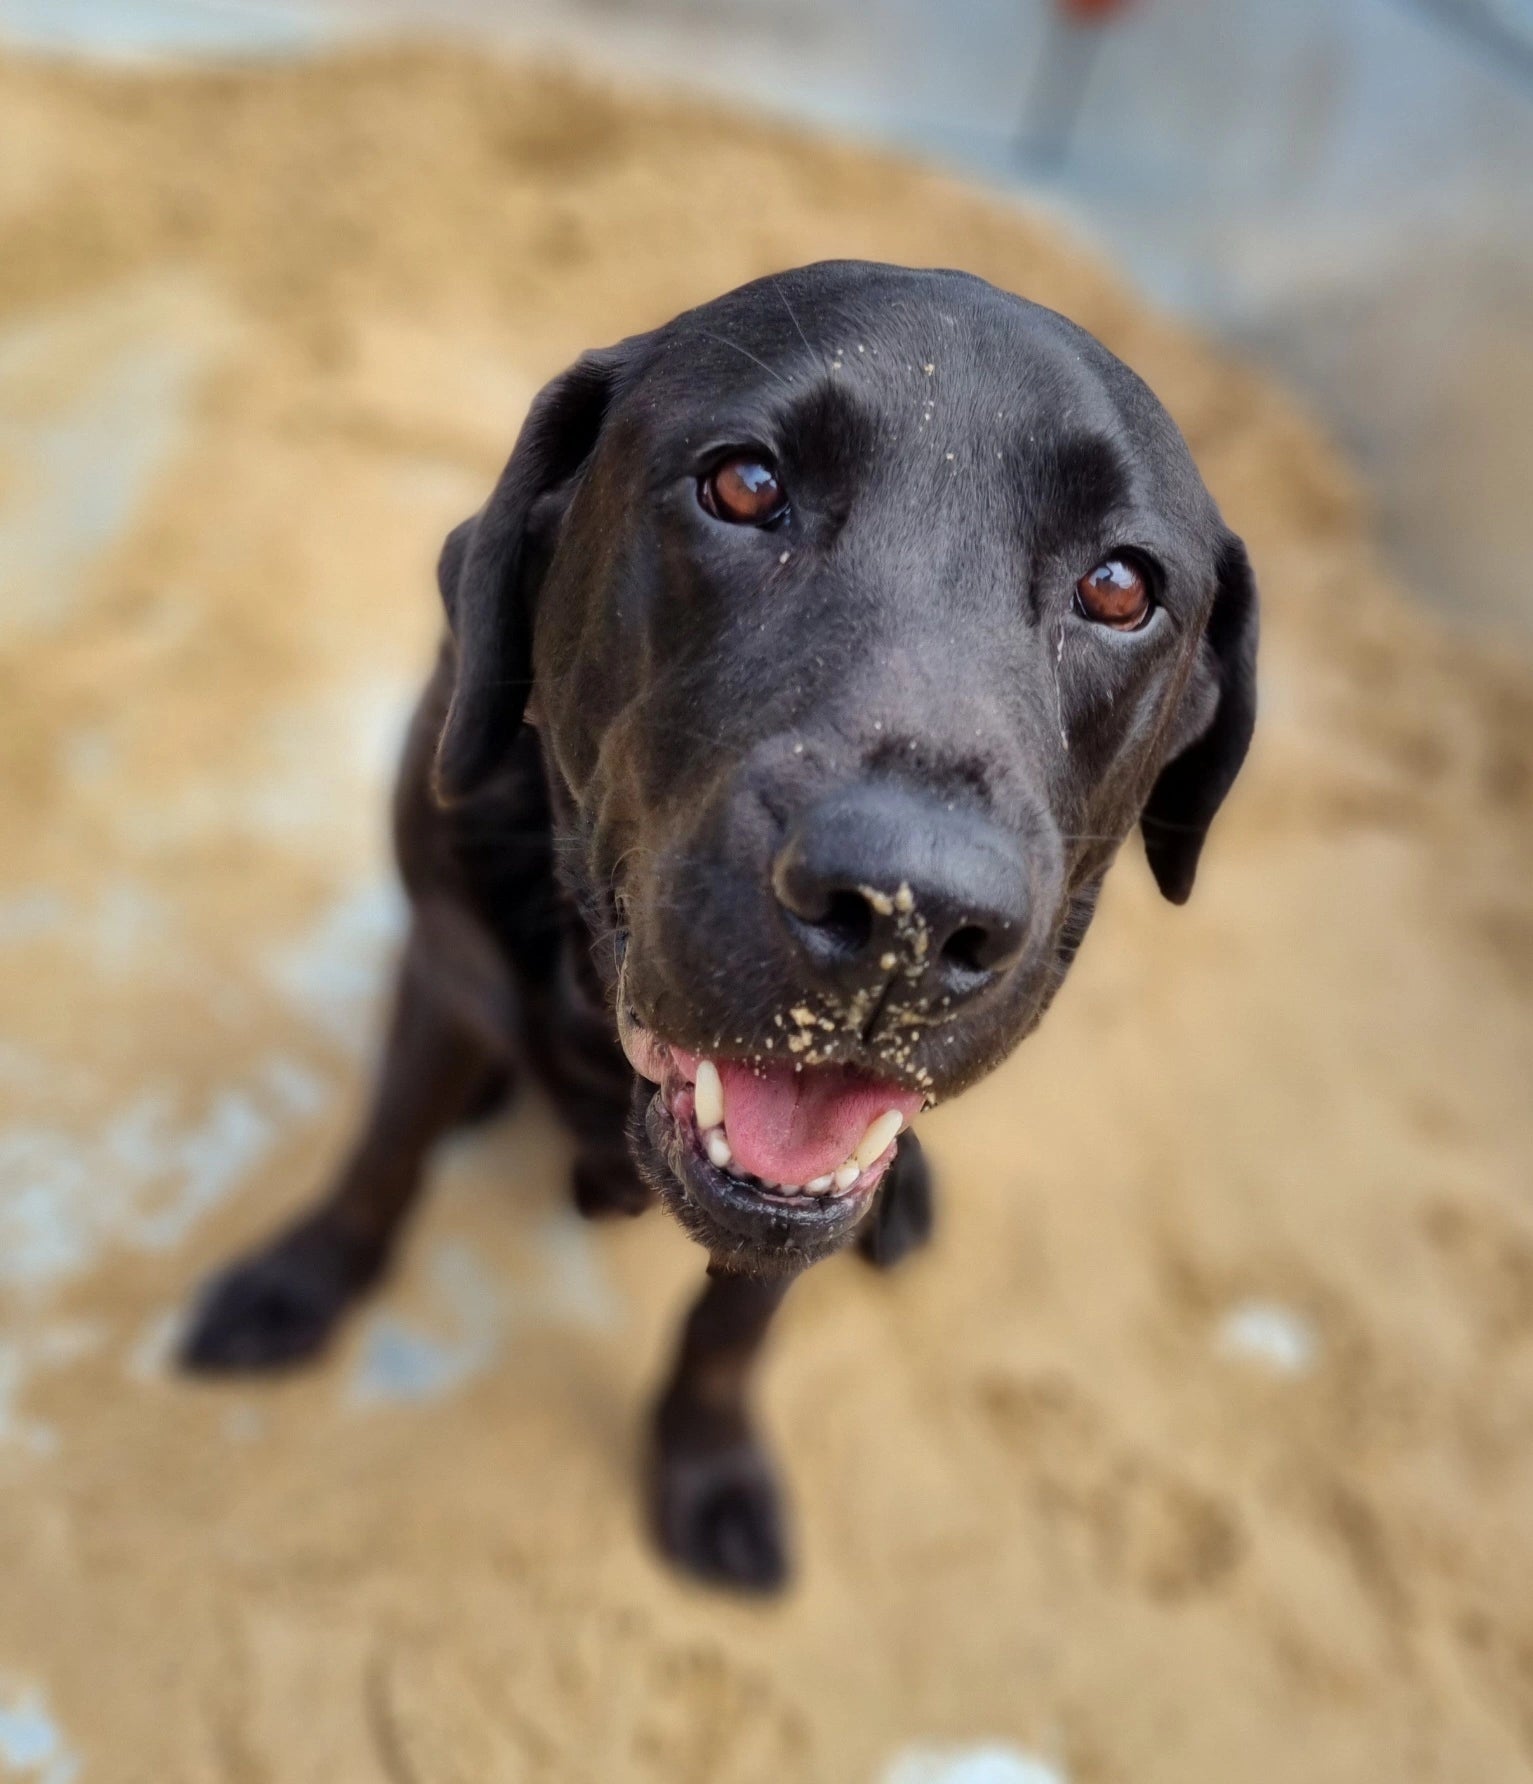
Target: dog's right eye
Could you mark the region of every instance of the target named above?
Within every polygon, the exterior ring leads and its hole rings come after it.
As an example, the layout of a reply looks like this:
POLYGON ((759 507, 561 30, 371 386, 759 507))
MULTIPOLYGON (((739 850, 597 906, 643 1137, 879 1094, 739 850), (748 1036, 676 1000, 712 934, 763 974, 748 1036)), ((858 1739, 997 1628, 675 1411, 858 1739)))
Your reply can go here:
POLYGON ((787 500, 774 466, 764 458, 743 454, 724 461, 698 482, 699 502, 709 514, 733 524, 765 526, 779 519, 786 512, 787 500))
POLYGON ((1146 577, 1132 560, 1122 557, 1115 557, 1104 561, 1076 583, 1076 604, 1083 617, 1118 631, 1138 631, 1147 624, 1154 607, 1146 577))

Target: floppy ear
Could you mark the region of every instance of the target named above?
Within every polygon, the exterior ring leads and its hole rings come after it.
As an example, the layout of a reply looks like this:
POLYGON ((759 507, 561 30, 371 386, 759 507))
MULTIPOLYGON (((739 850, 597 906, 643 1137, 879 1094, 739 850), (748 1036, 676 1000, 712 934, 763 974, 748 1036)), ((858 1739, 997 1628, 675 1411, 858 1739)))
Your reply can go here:
POLYGON ((1219 556, 1217 599, 1202 643, 1215 671, 1216 697, 1212 718, 1203 731, 1162 768, 1140 818, 1148 861, 1163 895, 1173 903, 1184 904, 1191 892, 1201 851, 1209 828, 1245 758, 1255 724, 1258 605, 1255 582, 1244 544, 1234 534, 1226 534, 1219 556))
POLYGON ((537 580, 528 561, 529 528, 540 499, 559 491, 578 475, 594 447, 626 357, 620 348, 587 354, 543 388, 532 404, 506 467, 484 509, 449 533, 438 564, 438 580, 455 646, 456 678, 436 757, 435 786, 438 797, 447 803, 469 794, 495 771, 520 727, 531 686, 533 617, 537 580))

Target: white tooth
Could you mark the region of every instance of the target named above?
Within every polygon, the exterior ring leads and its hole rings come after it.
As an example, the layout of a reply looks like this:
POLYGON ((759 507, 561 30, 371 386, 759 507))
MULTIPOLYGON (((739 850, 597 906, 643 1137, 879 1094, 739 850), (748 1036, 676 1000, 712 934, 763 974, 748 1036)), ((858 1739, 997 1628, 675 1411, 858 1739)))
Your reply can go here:
POLYGON ((846 1191, 856 1182, 861 1172, 861 1168, 853 1158, 839 1167, 833 1175, 834 1187, 840 1191, 846 1191))
POLYGON ((705 1147, 710 1160, 716 1168, 725 1169, 731 1164, 733 1155, 724 1131, 716 1127, 705 1135, 705 1147))
POLYGON ((717 1067, 710 1059, 702 1059, 697 1068, 694 1090, 694 1104, 696 1120, 700 1130, 705 1131, 723 1127, 725 1118, 724 1099, 721 1079, 717 1067))
POLYGON ((873 1120, 869 1125, 859 1145, 851 1157, 860 1168, 866 1169, 886 1150, 890 1143, 900 1131, 903 1124, 903 1118, 899 1110, 888 1110, 873 1120))
POLYGON ((834 1174, 828 1173, 808 1181, 804 1187, 810 1194, 821 1195, 830 1190, 834 1181, 834 1174))

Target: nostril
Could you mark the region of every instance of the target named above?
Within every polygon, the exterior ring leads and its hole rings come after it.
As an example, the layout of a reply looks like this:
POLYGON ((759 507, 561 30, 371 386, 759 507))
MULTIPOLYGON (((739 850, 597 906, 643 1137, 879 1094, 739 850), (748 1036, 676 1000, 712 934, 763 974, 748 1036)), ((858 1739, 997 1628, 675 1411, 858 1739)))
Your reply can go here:
POLYGON ((867 900, 858 892, 837 889, 830 894, 824 915, 815 920, 815 927, 846 953, 861 953, 872 939, 874 914, 867 900))
POLYGON ((858 893, 848 890, 822 891, 811 905, 801 901, 796 908, 784 901, 789 919, 802 939, 815 955, 825 960, 851 961, 860 958, 868 949, 873 938, 876 918, 867 901, 858 893))
POLYGON ((866 896, 842 876, 832 877, 791 844, 775 862, 772 877, 774 894, 801 936, 818 954, 846 959, 861 955, 873 940, 877 917, 866 896))
POLYGON ((988 970, 989 963, 986 957, 990 938, 986 929, 974 924, 966 924, 954 931, 943 945, 941 955, 944 960, 967 972, 980 973, 988 970))

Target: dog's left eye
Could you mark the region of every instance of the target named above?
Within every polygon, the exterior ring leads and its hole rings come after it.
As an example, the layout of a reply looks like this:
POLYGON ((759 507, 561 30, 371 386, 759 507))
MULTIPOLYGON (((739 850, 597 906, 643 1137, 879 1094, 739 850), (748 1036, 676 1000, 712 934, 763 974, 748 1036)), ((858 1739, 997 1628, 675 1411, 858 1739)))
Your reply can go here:
POLYGON ((1113 558, 1103 562, 1076 583, 1076 604, 1085 618, 1124 631, 1137 630, 1148 622, 1153 604, 1146 578, 1134 563, 1122 558, 1113 558))
POLYGON ((786 510, 787 500, 775 467, 766 459, 749 455, 740 455, 724 461, 698 483, 699 500, 706 511, 718 518, 735 524, 765 526, 781 517, 786 510))

